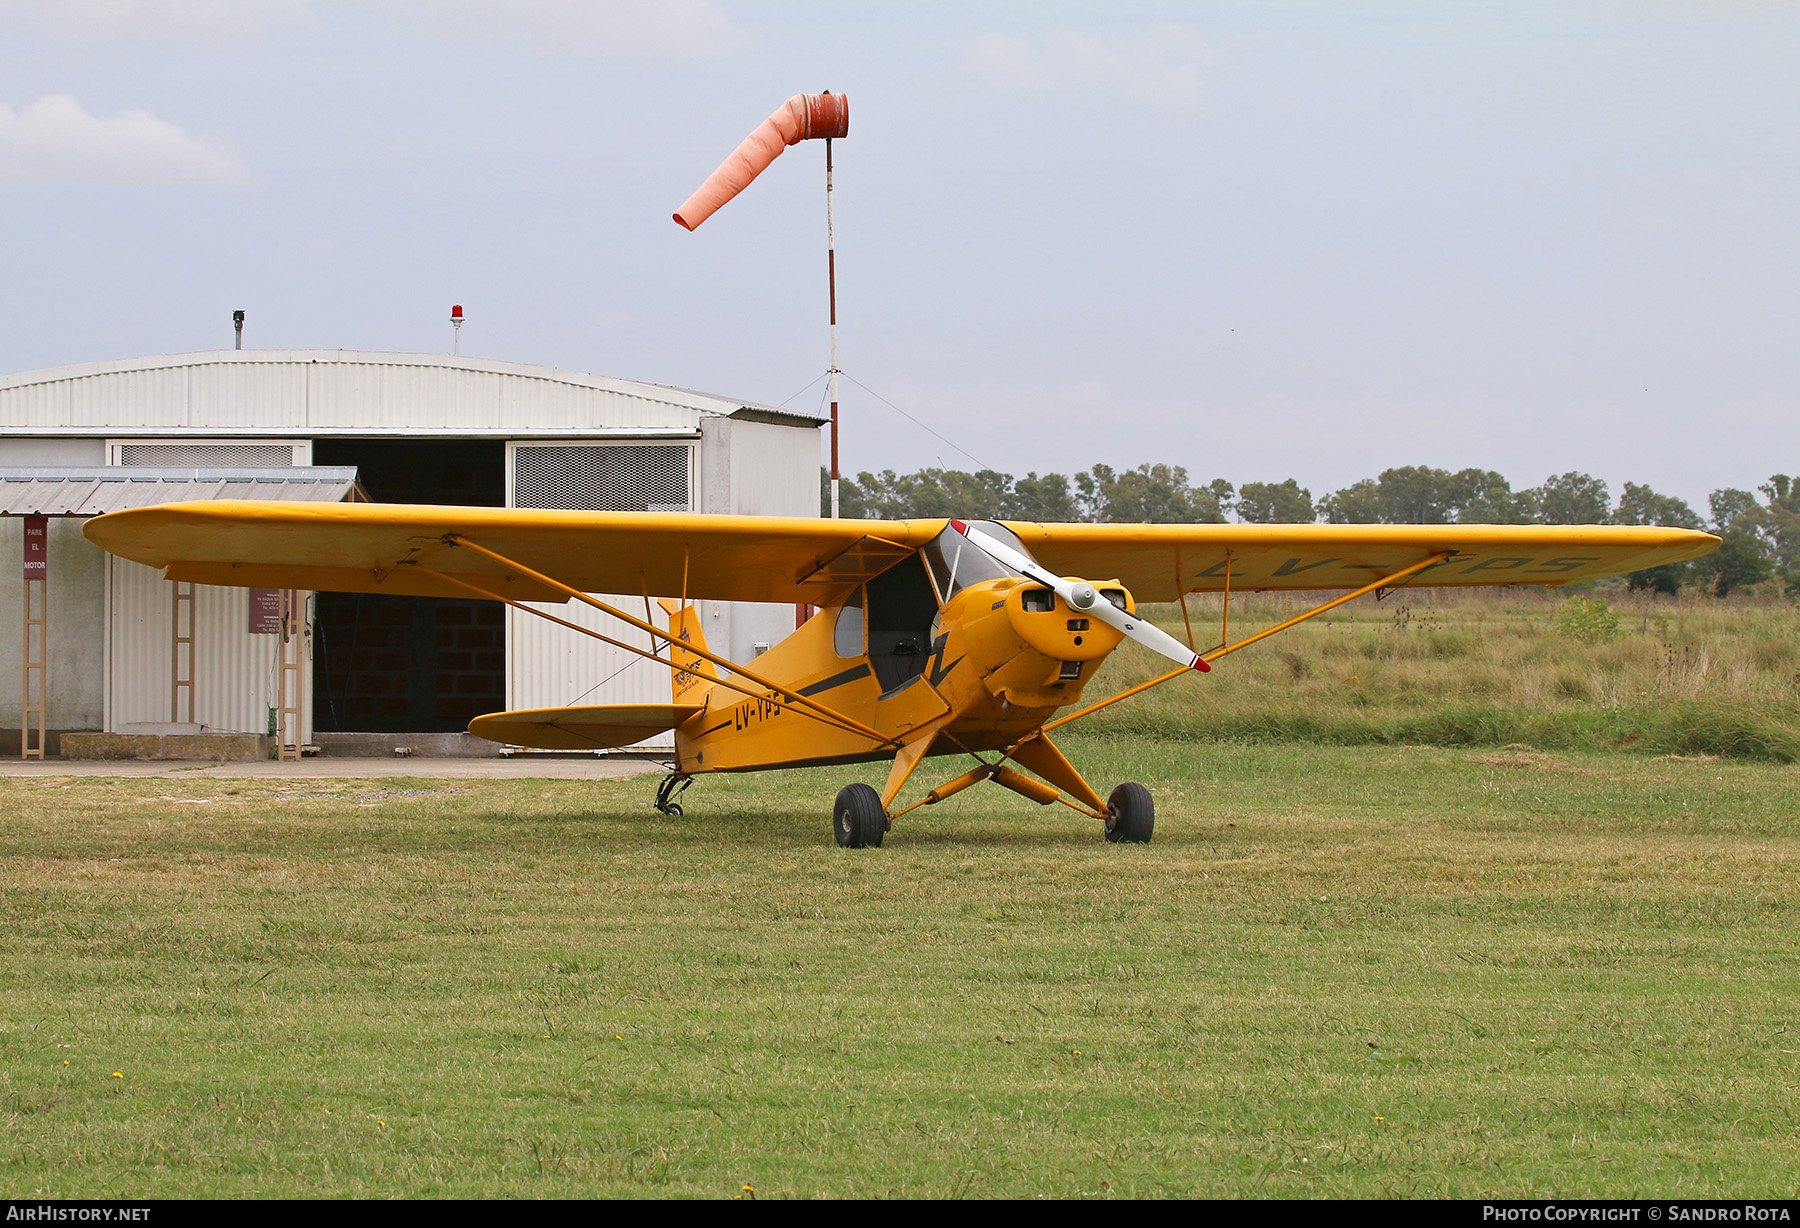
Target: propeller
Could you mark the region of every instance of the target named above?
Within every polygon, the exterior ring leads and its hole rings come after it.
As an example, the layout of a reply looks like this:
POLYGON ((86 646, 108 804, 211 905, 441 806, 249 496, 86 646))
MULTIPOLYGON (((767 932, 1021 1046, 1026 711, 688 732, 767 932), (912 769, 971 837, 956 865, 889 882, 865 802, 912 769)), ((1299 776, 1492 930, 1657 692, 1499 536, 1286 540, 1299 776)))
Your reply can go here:
POLYGON ((1129 638, 1185 667, 1210 673, 1210 665, 1194 651, 1147 621, 1125 611, 1099 595, 1093 585, 1084 581, 1059 577, 991 535, 960 520, 953 519, 948 523, 962 536, 996 561, 1025 577, 1052 589, 1073 609, 1092 616, 1122 632, 1129 638))

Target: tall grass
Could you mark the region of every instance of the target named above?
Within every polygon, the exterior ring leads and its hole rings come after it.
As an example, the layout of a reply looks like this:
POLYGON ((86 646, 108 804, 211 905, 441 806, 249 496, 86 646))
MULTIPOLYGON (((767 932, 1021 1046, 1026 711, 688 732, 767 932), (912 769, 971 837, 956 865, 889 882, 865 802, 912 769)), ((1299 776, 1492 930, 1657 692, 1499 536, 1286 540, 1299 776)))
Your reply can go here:
MULTIPOLYGON (((1424 590, 1354 602, 1219 661, 1205 679, 1179 680, 1093 717, 1097 729, 1204 739, 1460 745, 1523 743, 1547 748, 1634 749, 1659 753, 1712 754, 1780 762, 1800 761, 1800 606, 1766 599, 1610 597, 1610 607, 1620 615, 1617 637, 1587 642, 1556 625, 1563 596, 1519 591, 1445 593, 1424 590)), ((1233 597, 1230 628, 1233 640, 1315 605, 1314 594, 1251 594, 1233 597)), ((1150 675, 1160 662, 1129 648, 1116 654, 1088 694, 1092 698, 1150 675)), ((1204 648, 1219 641, 1221 600, 1196 596, 1187 603, 1196 644, 1204 648)), ((1147 614, 1178 637, 1187 635, 1179 606, 1146 609, 1147 614)))

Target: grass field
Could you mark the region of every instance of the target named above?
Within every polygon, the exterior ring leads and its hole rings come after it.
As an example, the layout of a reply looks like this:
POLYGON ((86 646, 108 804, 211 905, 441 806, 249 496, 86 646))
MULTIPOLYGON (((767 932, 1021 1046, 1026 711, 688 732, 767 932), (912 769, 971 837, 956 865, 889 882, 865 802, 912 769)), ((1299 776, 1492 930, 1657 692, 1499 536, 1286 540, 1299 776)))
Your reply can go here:
POLYGON ((1066 745, 1097 782, 1148 781, 1160 807, 1153 845, 1107 846, 1089 821, 982 786, 899 824, 883 849, 849 853, 830 843, 826 810, 847 769, 701 781, 680 821, 647 810, 652 782, 0 779, 0 842, 5 858, 0 1168, 8 1196, 409 1195, 944 1196, 948 1195, 1793 1195, 1800 1161, 1800 838, 1792 767, 1623 753, 1204 742, 1088 734, 1066 745))
MULTIPOLYGON (((1516 741, 1556 749, 1615 749, 1800 762, 1800 606, 1784 599, 1609 596, 1618 627, 1609 635, 1584 641, 1558 631, 1562 595, 1522 590, 1422 590, 1357 601, 1226 659, 1200 687, 1164 687, 1098 717, 1100 727, 1119 735, 1339 744, 1505 745, 1516 741)), ((1248 594, 1233 598, 1234 638, 1313 605, 1314 594, 1248 594)), ((1104 686, 1137 681, 1159 667, 1147 654, 1120 652, 1107 662, 1104 686)), ((1189 598, 1196 642, 1204 647, 1219 641, 1219 598, 1189 598)), ((1186 635, 1178 606, 1147 611, 1178 638, 1186 635)))

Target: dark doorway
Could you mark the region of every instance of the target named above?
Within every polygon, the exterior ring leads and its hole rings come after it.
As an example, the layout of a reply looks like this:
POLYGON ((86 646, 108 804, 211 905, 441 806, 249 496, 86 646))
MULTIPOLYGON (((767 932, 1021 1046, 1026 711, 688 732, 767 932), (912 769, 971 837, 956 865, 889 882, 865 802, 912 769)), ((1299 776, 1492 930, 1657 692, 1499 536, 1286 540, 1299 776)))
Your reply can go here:
POLYGON ((889 693, 924 672, 932 638, 931 629, 939 609, 926 569, 917 552, 867 583, 867 631, 869 657, 883 694, 889 693))
MULTIPOLYGON (((317 597, 314 631, 314 729, 324 732, 424 733, 462 731, 473 717, 503 708, 505 688, 504 607, 490 601, 320 592, 317 597)), ((481 506, 505 505, 505 443, 500 441, 395 441, 317 440, 313 448, 314 465, 356 465, 361 486, 374 501, 481 506)))

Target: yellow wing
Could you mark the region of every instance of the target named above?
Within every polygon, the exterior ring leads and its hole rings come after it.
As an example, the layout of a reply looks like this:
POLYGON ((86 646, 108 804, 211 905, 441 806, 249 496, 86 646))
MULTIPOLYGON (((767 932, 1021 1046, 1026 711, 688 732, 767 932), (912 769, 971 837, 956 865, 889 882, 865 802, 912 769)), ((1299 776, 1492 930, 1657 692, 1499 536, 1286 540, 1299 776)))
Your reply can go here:
POLYGON ((1119 579, 1139 601, 1172 601, 1183 593, 1222 591, 1228 566, 1232 590, 1320 590, 1356 588, 1445 550, 1454 557, 1403 582, 1408 586, 1524 584, 1555 585, 1611 576, 1702 556, 1720 545, 1718 537, 1684 529, 1608 526, 1124 524, 1047 525, 1014 523, 1008 525, 1045 566, 1063 575, 1119 579))
POLYGON ((447 539, 457 535, 582 591, 709 599, 824 604, 852 584, 879 573, 940 531, 944 521, 883 522, 669 513, 592 512, 361 503, 309 504, 220 500, 162 505, 101 515, 85 525, 85 536, 112 553, 164 570, 169 579, 223 585, 462 597, 468 590, 421 571, 426 567, 519 600, 562 601, 565 597, 447 539))
MULTIPOLYGON (((561 601, 563 596, 450 539, 463 538, 582 591, 707 599, 827 604, 851 585, 878 574, 942 531, 945 520, 869 521, 663 513, 586 512, 351 503, 333 505, 210 501, 119 511, 88 521, 85 535, 112 553, 165 570, 170 579, 214 584, 465 597, 467 589, 428 573, 426 568, 520 600, 561 601)), ((1407 582, 1414 585, 1557 584, 1594 579, 1696 557, 1718 547, 1719 538, 1689 530, 1606 526, 1008 524, 1044 565, 1061 574, 1122 581, 1140 601, 1168 601, 1185 592, 1221 590, 1228 561, 1234 590, 1352 588, 1448 549, 1455 557, 1407 582)))

